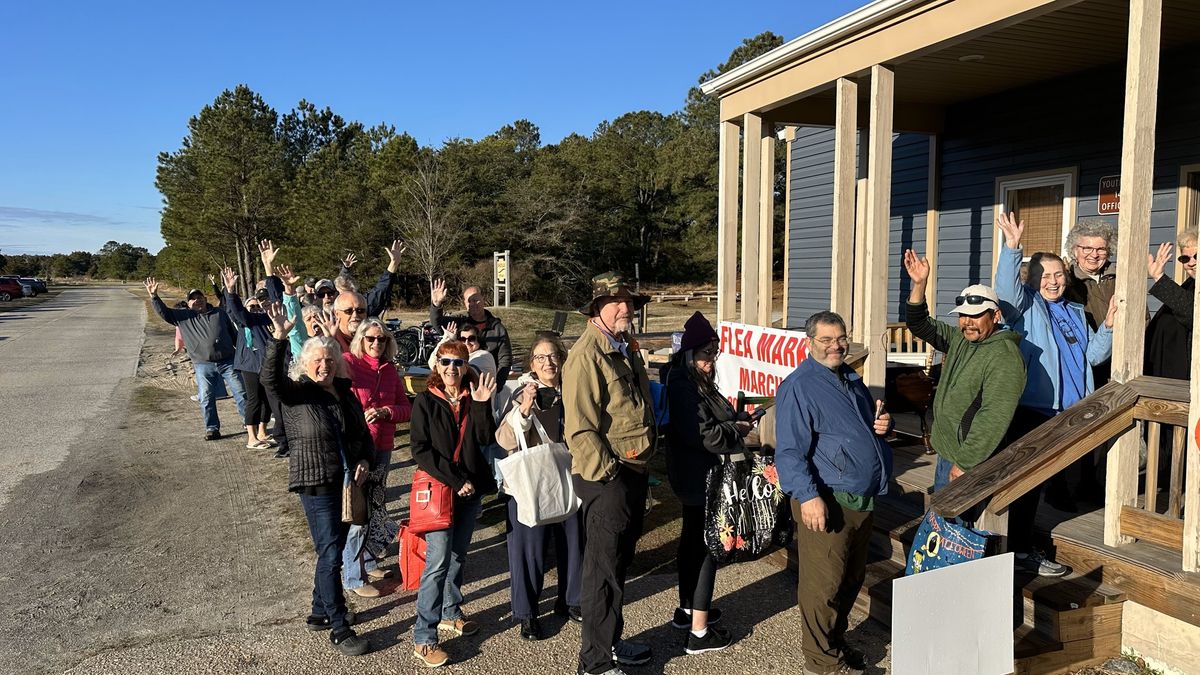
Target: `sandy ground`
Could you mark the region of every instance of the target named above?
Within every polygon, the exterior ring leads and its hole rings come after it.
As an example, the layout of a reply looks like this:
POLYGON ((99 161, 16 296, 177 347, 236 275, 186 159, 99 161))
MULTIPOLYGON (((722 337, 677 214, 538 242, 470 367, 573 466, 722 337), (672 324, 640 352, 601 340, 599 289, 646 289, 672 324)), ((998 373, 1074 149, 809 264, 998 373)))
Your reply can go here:
MULTIPOLYGON (((125 377, 103 396, 48 398, 45 420, 73 414, 90 420, 84 432, 57 450, 65 459, 15 480, 0 514, 0 593, 9 598, 8 619, 0 627, 0 672, 145 673, 370 673, 425 672, 410 656, 414 592, 397 589, 394 581, 385 582, 383 598, 351 600, 365 621, 358 628, 373 644, 372 653, 354 660, 333 652, 326 635, 304 631, 313 567, 311 544, 297 498, 286 493, 286 465, 268 452, 245 450, 231 400, 218 404, 227 439, 205 443, 186 365, 168 359, 172 331, 151 316, 137 377, 125 377)), ((678 523, 673 495, 663 485, 653 490, 655 499, 628 588, 626 637, 654 645, 655 659, 630 673, 796 673, 802 669, 793 575, 761 561, 732 565, 718 571, 716 599, 737 642, 726 652, 686 657, 682 633, 667 625, 676 602, 674 562, 678 523)), ((550 617, 543 622, 551 637, 535 644, 521 641, 510 617, 504 526, 499 505, 490 500, 476 532, 467 566, 466 611, 482 625, 479 635, 445 642, 453 661, 448 672, 489 673, 575 672, 579 629, 550 617)), ((878 623, 854 616, 849 639, 878 663, 870 672, 887 672, 887 630, 878 623)), ((403 518, 412 468, 404 435, 398 437, 389 495, 392 515, 403 518)), ((556 579, 549 574, 543 609, 549 614, 556 579)), ((103 342, 76 343, 79 355, 104 346, 103 342)), ((13 368, 0 346, 0 374, 13 368)), ((85 330, 99 318, 81 319, 85 330)), ((75 365, 78 380, 89 371, 75 365)))

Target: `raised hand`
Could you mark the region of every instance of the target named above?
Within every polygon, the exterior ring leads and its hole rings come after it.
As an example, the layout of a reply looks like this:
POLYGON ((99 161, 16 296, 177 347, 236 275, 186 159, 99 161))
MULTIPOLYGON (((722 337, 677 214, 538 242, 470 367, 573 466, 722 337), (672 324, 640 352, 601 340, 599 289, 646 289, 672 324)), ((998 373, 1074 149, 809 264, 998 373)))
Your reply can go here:
POLYGON ((335 311, 322 311, 320 315, 320 326, 325 335, 329 337, 336 336, 338 328, 338 323, 335 311))
POLYGON ((294 320, 287 319, 287 314, 281 303, 275 302, 267 302, 265 308, 266 314, 271 321, 273 327, 272 334, 277 339, 283 339, 288 333, 294 325, 294 320))
POLYGON ((904 252, 903 258, 904 266, 908 274, 914 285, 922 285, 926 283, 929 277, 931 268, 930 263, 926 257, 918 257, 913 250, 909 249, 904 252))
POLYGON ((259 244, 260 257, 268 276, 272 276, 272 267, 275 259, 280 249, 275 247, 271 241, 264 239, 259 244))
POLYGON ((285 288, 285 293, 290 294, 294 288, 301 283, 301 278, 294 274, 290 266, 286 265, 280 265, 277 270, 277 274, 280 278, 285 288))
POLYGON ((389 258, 389 264, 387 268, 389 272, 394 273, 398 271, 400 258, 406 247, 400 239, 394 240, 390 248, 385 248, 385 252, 389 258))
POLYGON ((1112 329, 1114 325, 1118 306, 1116 295, 1113 295, 1110 299, 1107 313, 1104 324, 1107 328, 1112 329))
POLYGON ((226 291, 232 293, 235 289, 238 276, 231 267, 227 266, 222 271, 222 278, 226 291))
POLYGON ((147 277, 144 282, 144 285, 147 291, 150 296, 157 296, 159 287, 159 284, 154 277, 147 277))
POLYGON ((470 388, 472 399, 478 402, 485 402, 491 399, 496 389, 496 381, 494 376, 487 372, 481 372, 478 383, 471 383, 470 388))
POLYGON ((207 276, 210 286, 215 286, 216 284, 216 279, 215 275, 211 274, 207 275, 207 276))
POLYGON ((998 227, 1004 235, 1006 247, 1010 249, 1016 249, 1020 248, 1020 243, 1025 227, 1025 222, 1017 220, 1015 213, 1001 213, 997 218, 996 222, 998 227))
POLYGON ((449 339, 456 340, 458 339, 458 326, 457 322, 451 321, 446 324, 444 328, 445 335, 449 337, 449 339))
POLYGON ((352 253, 348 253, 345 258, 341 261, 343 266, 347 269, 352 268, 358 261, 357 257, 352 253))
POLYGON ((447 295, 445 282, 441 279, 437 279, 432 282, 431 289, 431 304, 440 307, 445 300, 447 295))
POLYGON ((1170 256, 1172 249, 1172 244, 1168 242, 1164 242, 1160 244, 1157 255, 1148 255, 1148 274, 1150 278, 1156 281, 1163 276, 1166 264, 1170 260, 1170 256))

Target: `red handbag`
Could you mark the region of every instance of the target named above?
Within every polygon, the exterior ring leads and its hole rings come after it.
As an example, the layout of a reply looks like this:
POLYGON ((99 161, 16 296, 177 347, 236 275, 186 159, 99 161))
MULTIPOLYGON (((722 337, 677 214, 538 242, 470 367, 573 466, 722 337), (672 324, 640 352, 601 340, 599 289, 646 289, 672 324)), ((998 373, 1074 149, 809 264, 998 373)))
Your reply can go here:
POLYGON ((426 556, 427 544, 423 536, 412 531, 407 521, 401 521, 398 537, 399 552, 398 559, 402 584, 402 588, 406 590, 417 590, 426 564, 426 556))
MULTIPOLYGON (((411 484, 409 510, 409 529, 416 534, 423 534, 427 532, 448 529, 452 523, 454 493, 452 489, 419 467, 414 472, 411 484)), ((455 465, 460 461, 468 421, 467 398, 461 408, 460 434, 452 460, 455 465)))

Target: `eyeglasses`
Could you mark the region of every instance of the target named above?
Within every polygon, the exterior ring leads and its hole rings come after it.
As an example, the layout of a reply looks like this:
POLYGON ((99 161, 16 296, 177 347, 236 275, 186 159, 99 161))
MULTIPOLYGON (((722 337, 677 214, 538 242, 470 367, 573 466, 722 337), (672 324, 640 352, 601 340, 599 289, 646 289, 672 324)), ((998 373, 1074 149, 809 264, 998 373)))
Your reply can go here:
POLYGON ((357 307, 349 308, 338 310, 348 316, 364 316, 367 314, 367 310, 365 308, 357 307))
POLYGON ((1183 264, 1187 264, 1192 261, 1196 259, 1197 256, 1193 255, 1189 256, 1190 255, 1180 255, 1177 259, 1179 263, 1183 264))
POLYGON ((1101 253, 1107 254, 1109 250, 1105 247, 1094 247, 1079 245, 1075 247, 1084 255, 1091 255, 1101 253))
POLYGON ((836 343, 841 346, 848 346, 850 342, 848 337, 843 336, 836 338, 819 338, 815 339, 816 342, 824 346, 829 346, 836 343))
POLYGON ((465 365, 466 361, 459 358, 448 358, 444 357, 438 359, 438 362, 441 366, 448 367, 452 366, 460 368, 465 365))
POLYGON ((479 344, 479 338, 475 335, 463 335, 465 336, 460 336, 460 340, 464 342, 473 343, 479 344))
POLYGON ((991 303, 996 301, 986 296, 978 295, 967 295, 965 296, 956 296, 955 301, 956 306, 960 306, 964 304, 978 305, 986 302, 991 303))
POLYGON ((713 347, 715 348, 709 348, 699 351, 699 355, 700 354, 707 357, 711 359, 715 358, 721 354, 720 348, 713 347))
POLYGON ((535 355, 531 358, 533 362, 539 364, 551 363, 555 364, 560 363, 561 360, 558 354, 544 354, 540 355, 535 355))
POLYGON ((387 336, 374 336, 364 335, 362 339, 372 344, 379 343, 383 343, 387 340, 387 336))
POLYGON ((323 289, 323 290, 318 291, 314 294, 319 297, 329 297, 336 296, 338 293, 334 290, 323 289))

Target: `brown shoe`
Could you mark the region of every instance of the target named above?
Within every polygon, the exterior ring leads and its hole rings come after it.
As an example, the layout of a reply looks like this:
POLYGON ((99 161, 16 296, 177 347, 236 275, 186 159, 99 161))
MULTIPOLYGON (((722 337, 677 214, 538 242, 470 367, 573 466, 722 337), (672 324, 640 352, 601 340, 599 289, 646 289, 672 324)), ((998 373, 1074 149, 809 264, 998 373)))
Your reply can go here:
POLYGON ((442 620, 438 625, 438 630, 448 631, 460 636, 469 636, 479 632, 477 623, 463 617, 455 620, 442 620))
POLYGON ((376 580, 389 578, 393 576, 393 571, 389 569, 377 568, 367 571, 367 576, 372 579, 376 580))
POLYGON ((381 595, 380 590, 370 584, 366 584, 360 587, 351 590, 360 597, 369 598, 375 598, 381 595))
POLYGON ((435 668, 445 665, 449 661, 449 656, 437 643, 425 645, 415 645, 413 653, 414 658, 420 660, 426 667, 435 668))

